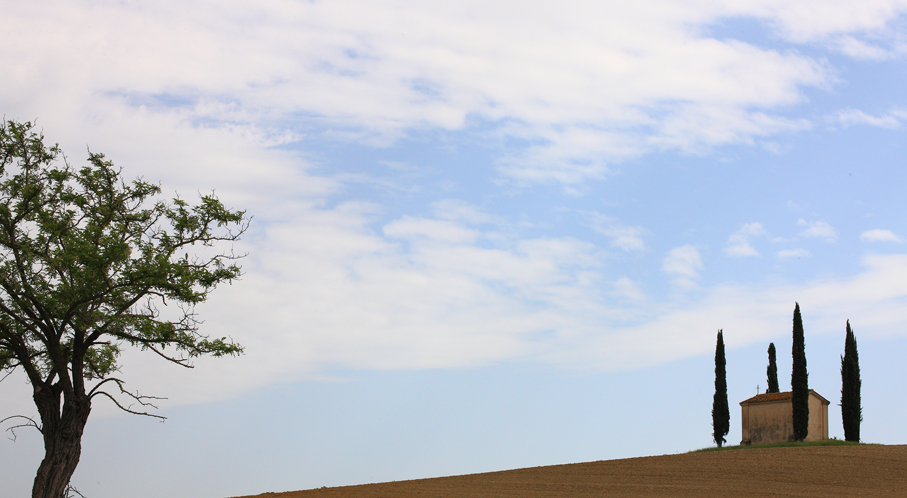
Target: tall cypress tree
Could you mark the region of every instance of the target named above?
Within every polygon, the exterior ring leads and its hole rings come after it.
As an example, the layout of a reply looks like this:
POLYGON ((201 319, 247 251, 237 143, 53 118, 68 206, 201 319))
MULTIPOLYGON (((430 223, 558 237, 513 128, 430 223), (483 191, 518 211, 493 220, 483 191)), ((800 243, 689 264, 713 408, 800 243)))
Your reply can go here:
POLYGON ((852 331, 848 319, 846 327, 846 334, 844 354, 841 358, 842 389, 841 401, 842 417, 845 440, 858 442, 860 438, 860 425, 862 421, 861 394, 861 384, 857 346, 855 336, 852 331))
POLYGON ((776 350, 774 344, 770 343, 768 350, 768 354, 767 381, 768 385, 766 393, 779 393, 779 386, 777 373, 776 356, 776 350))
POLYGON ((728 435, 730 420, 727 392, 725 349, 722 330, 718 330, 715 358, 715 393, 713 399, 712 417, 713 429, 713 436, 718 448, 727 440, 723 437, 728 435))
POLYGON ((809 394, 807 364, 806 359, 804 334, 799 304, 795 302, 795 308, 793 318, 792 374, 791 378, 792 396, 792 410, 794 437, 795 441, 803 441, 808 435, 809 412, 808 401, 809 394))

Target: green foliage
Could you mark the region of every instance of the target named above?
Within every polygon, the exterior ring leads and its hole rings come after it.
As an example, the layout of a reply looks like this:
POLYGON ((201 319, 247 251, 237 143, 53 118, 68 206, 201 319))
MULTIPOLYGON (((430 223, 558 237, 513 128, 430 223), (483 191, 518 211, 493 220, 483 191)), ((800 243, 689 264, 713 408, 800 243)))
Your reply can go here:
POLYGON ((792 392, 792 409, 794 436, 795 440, 802 441, 807 437, 808 433, 809 412, 808 399, 809 394, 807 365, 805 351, 805 344, 804 333, 800 311, 799 304, 795 302, 795 308, 793 318, 792 374, 791 380, 792 392))
POLYGON ((768 350, 768 361, 769 361, 767 369, 767 388, 766 393, 780 393, 777 373, 776 356, 776 349, 773 343, 770 343, 768 350))
POLYGON ((120 355, 125 347, 139 347, 188 368, 193 357, 235 355, 243 349, 226 338, 210 338, 200 333, 194 306, 203 302, 216 286, 237 279, 241 274, 236 255, 211 249, 219 242, 235 242, 249 225, 244 212, 227 210, 214 195, 203 195, 196 206, 177 198, 168 203, 157 199, 161 187, 139 179, 127 184, 117 168, 101 154, 89 152, 86 166, 76 169, 67 162, 57 146, 45 146, 43 135, 33 131, 32 123, 0 122, 0 370, 9 371, 22 367, 34 389, 34 399, 42 424, 30 421, 43 432, 46 453, 35 480, 34 496, 59 497, 78 463, 81 437, 93 397, 105 396, 127 412, 149 415, 123 405, 117 399, 124 396, 144 407, 148 398, 124 391, 122 379, 111 376, 118 371, 120 355), (208 257, 191 255, 199 247, 208 257), (106 391, 116 385, 118 392, 106 391))
POLYGON ((101 154, 89 153, 88 165, 77 170, 61 159, 58 146, 44 147, 43 136, 32 131, 31 123, 9 122, 0 127, 0 365, 4 370, 22 366, 33 382, 51 381, 54 377, 68 381, 104 379, 117 369, 123 345, 137 346, 184 365, 190 358, 205 354, 218 356, 241 353, 241 347, 224 338, 211 339, 200 334, 192 306, 203 302, 216 285, 241 276, 233 254, 220 254, 203 259, 188 255, 193 245, 209 246, 218 241, 235 241, 248 225, 242 211, 229 211, 212 195, 201 196, 200 205, 192 206, 178 198, 170 203, 153 200, 161 188, 140 179, 126 184, 115 167, 101 154), (180 304, 182 311, 176 319, 164 319, 159 310, 167 304, 180 304))
POLYGON ((719 448, 726 442, 725 436, 729 433, 730 419, 727 391, 726 371, 725 348, 723 338, 723 331, 719 330, 717 337, 715 360, 715 393, 713 399, 712 417, 713 433, 713 438, 719 448))
POLYGON ((842 420, 846 441, 858 442, 860 438, 860 425, 862 421, 861 392, 861 385, 859 361, 857 347, 857 342, 848 320, 846 326, 845 352, 841 359, 842 390, 841 395, 842 420))

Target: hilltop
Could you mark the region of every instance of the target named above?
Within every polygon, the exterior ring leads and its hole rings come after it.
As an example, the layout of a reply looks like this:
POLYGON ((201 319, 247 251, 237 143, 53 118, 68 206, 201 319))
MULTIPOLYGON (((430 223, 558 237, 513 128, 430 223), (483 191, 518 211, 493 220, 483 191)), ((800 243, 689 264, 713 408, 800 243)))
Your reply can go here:
POLYGON ((713 451, 540 467, 469 475, 257 495, 272 498, 407 498, 415 497, 457 498, 612 497, 630 498, 643 497, 712 498, 735 497, 850 497, 854 496, 903 497, 907 487, 907 445, 850 445, 755 448, 736 451, 713 451))

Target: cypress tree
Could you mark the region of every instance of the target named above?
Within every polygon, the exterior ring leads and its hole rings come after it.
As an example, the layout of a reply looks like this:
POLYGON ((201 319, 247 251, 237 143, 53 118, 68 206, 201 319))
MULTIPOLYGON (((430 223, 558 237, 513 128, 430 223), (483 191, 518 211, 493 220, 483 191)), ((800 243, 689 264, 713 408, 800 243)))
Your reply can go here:
POLYGON ((799 304, 795 302, 795 308, 793 318, 792 374, 791 378, 792 396, 792 410, 794 437, 795 441, 802 441, 808 436, 809 409, 808 404, 808 378, 804 334, 799 304))
POLYGON ((846 327, 846 334, 844 354, 841 358, 842 389, 841 404, 845 440, 857 442, 860 440, 860 425, 862 421, 861 394, 861 383, 856 339, 852 331, 848 319, 846 327))
POLYGON ((725 350, 723 338, 723 332, 718 330, 715 358, 715 393, 713 399, 712 417, 713 435, 715 442, 719 448, 726 440, 724 436, 728 435, 730 420, 727 392, 725 350))
POLYGON ((767 369, 767 379, 768 385, 766 393, 779 393, 779 386, 777 374, 776 355, 776 350, 774 344, 770 343, 768 350, 768 359, 769 361, 767 369))

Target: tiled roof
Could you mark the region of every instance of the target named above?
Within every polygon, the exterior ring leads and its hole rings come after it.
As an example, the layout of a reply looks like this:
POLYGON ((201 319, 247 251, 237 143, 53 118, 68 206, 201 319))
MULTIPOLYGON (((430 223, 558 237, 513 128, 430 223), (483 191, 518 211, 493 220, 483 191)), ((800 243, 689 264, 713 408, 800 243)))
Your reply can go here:
MULTIPOLYGON (((768 393, 760 394, 741 402, 740 404, 762 403, 767 402, 783 401, 792 399, 792 392, 788 391, 789 392, 768 393)), ((811 388, 808 392, 815 395, 825 403, 830 403, 812 389, 811 388)))
POLYGON ((759 394, 740 403, 753 403, 770 402, 777 401, 788 400, 792 398, 792 392, 788 391, 788 392, 769 393, 759 394))

